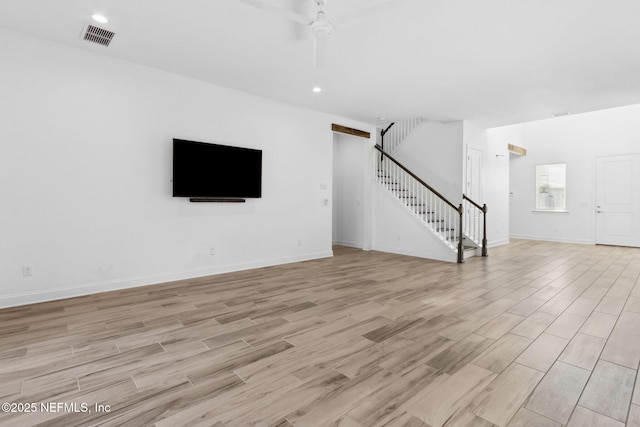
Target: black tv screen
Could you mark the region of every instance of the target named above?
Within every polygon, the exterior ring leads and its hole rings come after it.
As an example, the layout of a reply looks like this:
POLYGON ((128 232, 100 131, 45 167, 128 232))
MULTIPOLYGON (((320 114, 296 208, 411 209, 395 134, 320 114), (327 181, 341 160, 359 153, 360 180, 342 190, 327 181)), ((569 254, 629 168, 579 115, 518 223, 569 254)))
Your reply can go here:
POLYGON ((261 198, 262 157, 262 150, 243 148, 177 139, 173 139, 173 197, 228 198, 261 198))

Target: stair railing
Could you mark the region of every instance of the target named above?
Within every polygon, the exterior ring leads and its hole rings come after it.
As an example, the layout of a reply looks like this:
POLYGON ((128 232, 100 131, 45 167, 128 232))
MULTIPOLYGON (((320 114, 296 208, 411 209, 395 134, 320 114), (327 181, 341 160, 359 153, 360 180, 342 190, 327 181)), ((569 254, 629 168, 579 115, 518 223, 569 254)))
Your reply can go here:
MULTIPOLYGON (((381 130, 380 135, 381 133, 381 156, 380 158, 382 162, 385 144, 385 136, 389 131, 395 124, 395 122, 391 122, 385 129, 381 130)), ((392 150, 388 150, 386 151, 390 151, 392 150)))
POLYGON ((487 208, 486 204, 480 205, 465 195, 463 193, 463 207, 466 214, 463 226, 464 232, 467 236, 477 244, 480 244, 481 239, 482 255, 484 257, 488 256, 487 249, 486 226, 486 218, 487 208))
POLYGON ((388 153, 393 153, 396 148, 422 123, 426 121, 426 119, 421 117, 414 117, 416 118, 405 119, 394 122, 395 126, 390 130, 390 125, 385 131, 386 134, 388 132, 386 144, 382 148, 388 153))
POLYGON ((457 249, 457 263, 464 263, 463 228, 463 204, 457 206, 413 173, 407 168, 391 156, 379 145, 374 146, 381 154, 379 159, 376 155, 378 177, 381 183, 401 200, 423 221, 430 224, 442 239, 454 249, 457 249))

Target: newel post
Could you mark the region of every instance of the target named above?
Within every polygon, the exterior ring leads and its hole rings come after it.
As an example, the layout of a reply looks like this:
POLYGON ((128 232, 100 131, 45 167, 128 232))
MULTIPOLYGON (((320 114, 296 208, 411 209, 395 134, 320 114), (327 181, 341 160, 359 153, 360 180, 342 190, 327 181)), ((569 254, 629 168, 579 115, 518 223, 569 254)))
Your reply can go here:
POLYGON ((462 203, 461 203, 458 208, 459 218, 459 225, 458 248, 458 253, 457 262, 460 263, 464 263, 464 257, 463 234, 463 208, 462 203))
POLYGON ((487 237, 486 239, 487 234, 486 225, 487 225, 486 220, 487 207, 484 203, 482 208, 483 214, 483 229, 482 250, 482 254, 483 258, 488 256, 487 247, 487 237))

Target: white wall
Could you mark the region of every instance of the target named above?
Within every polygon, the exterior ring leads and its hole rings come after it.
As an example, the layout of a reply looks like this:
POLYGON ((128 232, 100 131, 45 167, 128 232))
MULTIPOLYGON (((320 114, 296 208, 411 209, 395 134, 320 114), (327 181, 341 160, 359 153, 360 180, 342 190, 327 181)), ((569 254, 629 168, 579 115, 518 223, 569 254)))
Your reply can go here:
POLYGON ((457 262, 457 253, 445 245, 442 240, 431 231, 414 213, 387 190, 377 183, 373 185, 373 249, 381 251, 452 262, 457 262))
MULTIPOLYGON (((509 207, 508 203, 509 181, 509 161, 507 145, 498 138, 487 138, 487 131, 469 122, 464 121, 464 142, 465 148, 463 156, 463 169, 466 173, 466 148, 472 148, 482 152, 481 184, 481 200, 475 201, 487 205, 487 236, 488 246, 504 244, 509 242, 509 207)), ((466 183, 466 175, 464 182, 466 183)))
POLYGON ((2 87, 0 105, 0 190, 3 200, 0 218, 0 307, 215 273, 331 255, 331 208, 323 204, 324 199, 332 200, 332 142, 331 121, 363 129, 363 124, 294 107, 209 84, 37 39, 0 29, 0 80, 2 87), (171 197, 171 150, 173 137, 263 149, 263 198, 242 204, 197 204, 171 197), (24 265, 33 266, 33 277, 22 277, 24 265))
POLYGON ((463 122, 442 123, 435 121, 427 121, 418 126, 393 153, 394 157, 427 183, 450 200, 456 205, 460 203, 462 194, 463 165, 461 161, 463 157, 463 122))
POLYGON ((369 139, 343 134, 335 133, 333 149, 333 244, 363 248, 365 240, 365 184, 369 183, 371 177, 364 174, 370 172, 366 167, 369 152, 372 148, 372 143, 369 139))
POLYGON ((640 105, 631 106, 545 120, 488 130, 489 143, 504 144, 512 143, 527 149, 527 156, 513 157, 510 161, 510 237, 591 244, 595 243, 595 158, 599 156, 640 153, 640 105), (567 213, 546 213, 532 212, 535 208, 535 166, 539 164, 567 162, 567 213))

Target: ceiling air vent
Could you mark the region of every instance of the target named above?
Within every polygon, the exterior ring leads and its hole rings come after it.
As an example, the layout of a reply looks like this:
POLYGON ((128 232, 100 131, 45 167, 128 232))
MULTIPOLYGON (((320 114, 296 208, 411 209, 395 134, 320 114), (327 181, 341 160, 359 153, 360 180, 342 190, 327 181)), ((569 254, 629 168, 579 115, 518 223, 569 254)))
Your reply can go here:
POLYGON ((99 44, 105 46, 109 46, 110 43, 115 35, 115 33, 111 31, 100 28, 90 24, 88 24, 82 38, 85 40, 99 44))

